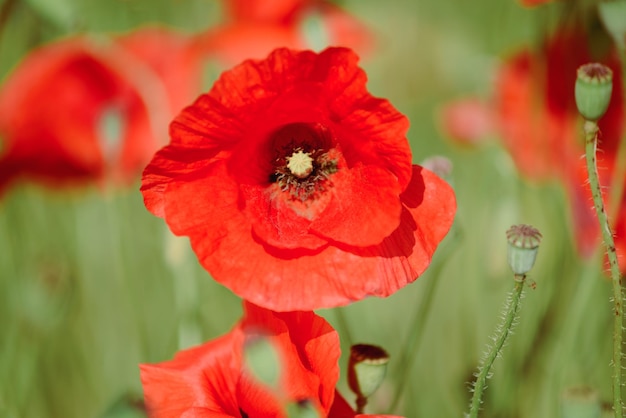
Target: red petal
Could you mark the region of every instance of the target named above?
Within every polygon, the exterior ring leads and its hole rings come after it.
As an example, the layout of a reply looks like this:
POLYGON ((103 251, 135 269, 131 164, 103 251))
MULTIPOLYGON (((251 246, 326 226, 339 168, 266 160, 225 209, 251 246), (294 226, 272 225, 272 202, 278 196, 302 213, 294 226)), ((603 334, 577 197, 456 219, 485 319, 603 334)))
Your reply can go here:
MULTIPOLYGON (((249 217, 254 231, 262 241, 274 247, 286 249, 308 249, 315 250, 327 245, 327 240, 314 235, 309 232, 311 220, 300 211, 296 212, 292 207, 299 202, 291 202, 289 197, 277 187, 246 187, 242 186, 242 193, 246 201, 246 212, 249 217)), ((328 199, 325 195, 324 201, 317 201, 312 203, 313 208, 307 208, 316 213, 320 205, 326 206, 328 199)))
POLYGON ((341 395, 337 390, 334 399, 331 410, 329 411, 328 418, 354 418, 355 414, 354 410, 352 408, 348 403, 341 395))
POLYGON ((219 190, 207 190, 201 187, 192 187, 183 182, 177 185, 178 192, 171 201, 171 208, 166 211, 168 222, 175 233, 190 236, 192 245, 200 261, 215 278, 240 296, 258 305, 279 311, 307 310, 343 305, 370 295, 385 297, 416 279, 426 268, 437 245, 448 231, 454 217, 455 203, 453 191, 445 182, 426 170, 416 167, 411 183, 402 196, 405 207, 401 215, 400 226, 378 245, 363 248, 347 246, 329 246, 320 251, 298 250, 282 250, 264 246, 251 236, 249 223, 241 213, 232 210, 230 206, 236 197, 235 184, 225 185, 219 190), (204 210, 192 210, 195 216, 189 216, 188 202, 194 197, 207 203, 204 210), (217 232, 207 227, 209 222, 219 226, 217 232))
POLYGON ((311 230, 333 241, 344 244, 361 247, 378 244, 398 227, 402 207, 399 197, 401 190, 395 176, 387 171, 377 167, 359 165, 350 169, 341 170, 334 174, 331 179, 332 184, 325 193, 331 196, 326 208, 311 224, 311 230))
POLYGON ((243 334, 234 331, 201 346, 180 352, 173 360, 155 365, 142 364, 140 368, 146 406, 151 418, 177 418, 190 409, 198 413, 188 416, 207 416, 204 411, 221 416, 238 416, 239 411, 235 395, 235 390, 239 372, 238 364, 233 359, 233 349, 243 344, 243 334))
POLYGON ((312 312, 296 312, 276 313, 256 306, 250 303, 245 303, 246 315, 241 325, 246 329, 259 329, 279 348, 282 362, 281 385, 284 394, 290 401, 309 400, 319 404, 325 413, 330 409, 334 394, 334 389, 339 377, 338 363, 340 355, 340 346, 338 334, 324 319, 312 312))

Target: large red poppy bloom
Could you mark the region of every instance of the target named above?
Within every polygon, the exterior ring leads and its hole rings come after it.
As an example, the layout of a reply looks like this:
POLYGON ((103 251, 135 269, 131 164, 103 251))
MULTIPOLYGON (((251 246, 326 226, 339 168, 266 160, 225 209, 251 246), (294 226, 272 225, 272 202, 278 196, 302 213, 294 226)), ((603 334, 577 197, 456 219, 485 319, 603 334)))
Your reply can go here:
POLYGON ((159 132, 166 131, 167 124, 190 98, 190 92, 199 85, 197 78, 192 77, 192 56, 185 38, 173 32, 158 28, 147 28, 104 42, 98 42, 81 36, 56 42, 40 47, 28 55, 4 82, 0 89, 0 137, 4 141, 0 153, 0 185, 19 177, 26 177, 52 184, 103 179, 126 182, 136 178, 155 151, 167 141, 159 132), (168 53, 168 60, 161 59, 164 51, 168 53))
POLYGON ((175 234, 188 236, 201 263, 218 280, 240 296, 259 305, 278 311, 309 310, 346 304, 370 295, 387 296, 413 280, 426 269, 438 244, 450 228, 456 207, 452 189, 433 173, 411 163, 411 153, 405 136, 409 122, 388 101, 372 97, 365 89, 366 75, 357 65, 357 57, 348 49, 332 48, 319 54, 278 49, 263 61, 249 61, 223 74, 211 91, 182 112, 171 125, 171 143, 156 154, 144 173, 142 188, 147 209, 164 218, 175 234))
POLYGON ((559 180, 566 186, 571 203, 577 245, 582 254, 589 256, 598 245, 599 231, 582 173, 586 173, 582 156, 584 152, 584 140, 581 126, 582 120, 577 110, 574 97, 574 85, 577 67, 591 61, 603 62, 614 70, 614 88, 608 111, 599 123, 602 133, 600 157, 608 162, 615 153, 623 131, 624 111, 619 63, 615 53, 608 48, 601 56, 592 55, 587 34, 581 30, 563 30, 548 40, 543 48, 536 53, 524 51, 516 55, 504 65, 498 76, 496 106, 497 117, 503 141, 522 174, 534 180, 559 180))
POLYGON ((326 321, 312 312, 275 313, 245 302, 245 317, 231 332, 200 346, 179 352, 173 360, 153 365, 140 365, 146 405, 150 418, 177 418, 183 416, 206 417, 285 417, 284 402, 307 402, 324 416, 329 413, 335 397, 335 385, 339 376, 338 360, 340 355, 339 336, 326 321), (277 390, 273 390, 257 381, 246 369, 243 358, 244 343, 263 334, 276 350, 281 366, 277 390))

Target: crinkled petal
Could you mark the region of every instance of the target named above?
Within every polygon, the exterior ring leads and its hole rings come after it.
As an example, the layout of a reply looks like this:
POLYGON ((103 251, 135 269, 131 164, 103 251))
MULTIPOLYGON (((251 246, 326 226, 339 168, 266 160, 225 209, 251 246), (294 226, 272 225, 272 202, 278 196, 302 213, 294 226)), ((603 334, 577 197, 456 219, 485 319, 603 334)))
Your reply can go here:
POLYGON ((378 244, 398 227, 402 207, 399 196, 401 191, 395 176, 386 170, 376 167, 359 165, 348 170, 341 170, 333 175, 331 180, 332 184, 326 192, 332 196, 324 211, 311 223, 311 230, 333 241, 343 244, 361 247, 378 244))
POLYGON ((379 244, 367 247, 337 246, 331 245, 316 251, 303 249, 283 250, 267 246, 251 237, 249 225, 241 222, 246 219, 240 213, 221 206, 225 200, 233 199, 232 190, 225 188, 217 193, 205 192, 207 197, 213 196, 215 201, 205 204, 217 218, 210 220, 218 225, 230 225, 230 229, 223 228, 218 232, 212 232, 202 224, 208 220, 197 216, 191 219, 182 211, 186 203, 174 200, 166 218, 175 233, 189 236, 193 247, 200 261, 213 277, 240 296, 258 305, 278 311, 309 310, 344 305, 368 296, 388 296, 403 286, 415 280, 426 268, 438 244, 450 228, 456 208, 454 194, 450 186, 431 172, 415 166, 413 179, 402 196, 404 207, 401 214, 399 227, 379 244))

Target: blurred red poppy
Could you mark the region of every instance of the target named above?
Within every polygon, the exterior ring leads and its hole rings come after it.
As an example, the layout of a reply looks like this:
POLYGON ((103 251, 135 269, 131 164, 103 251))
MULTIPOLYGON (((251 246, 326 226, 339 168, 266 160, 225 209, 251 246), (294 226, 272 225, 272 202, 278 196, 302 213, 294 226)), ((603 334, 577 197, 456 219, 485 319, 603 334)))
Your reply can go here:
POLYGON ((574 85, 577 67, 591 61, 603 62, 614 70, 614 88, 609 109, 599 123, 602 133, 599 159, 601 172, 607 171, 608 165, 615 156, 624 129, 624 111, 621 72, 617 56, 609 45, 595 49, 602 51, 600 56, 592 55, 588 35, 581 29, 560 31, 549 40, 543 48, 536 53, 524 51, 507 61, 499 73, 496 92, 496 112, 502 139, 522 174, 536 180, 559 180, 565 185, 571 204, 577 245, 583 255, 590 256, 599 243, 599 230, 588 188, 585 184, 586 175, 585 162, 581 157, 584 153, 584 141, 582 131, 582 119, 577 110, 574 98, 574 85))
POLYGON ((531 7, 538 6, 549 2, 552 0, 520 0, 520 2, 523 6, 527 7, 531 7))
POLYGON ((211 91, 185 110, 171 123, 171 144, 159 151, 144 172, 142 190, 147 208, 165 220, 175 234, 188 236, 200 261, 213 277, 243 298, 276 311, 307 310, 347 304, 370 295, 387 296, 414 280, 426 269, 437 246, 449 229, 455 213, 455 196, 449 185, 432 173, 411 163, 411 154, 406 135, 409 121, 385 100, 372 97, 366 90, 366 74, 358 67, 356 54, 344 48, 330 48, 319 54, 278 49, 263 61, 250 60, 223 74, 211 91))
POLYGON ((5 142, 0 157, 0 185, 22 176, 54 185, 104 179, 116 182, 129 182, 135 179, 157 148, 166 141, 160 132, 166 132, 167 122, 191 99, 190 92, 198 88, 199 74, 192 64, 193 57, 187 40, 181 35, 161 28, 147 28, 110 40, 99 40, 83 37, 77 37, 56 42, 40 47, 28 55, 4 82, 0 89, 0 136, 5 142), (167 61, 162 59, 163 54, 167 54, 167 61))
POLYGON ((197 47, 202 49, 209 62, 216 62, 220 68, 229 68, 247 59, 260 59, 265 57, 276 48, 283 47, 294 49, 320 49, 330 46, 344 46, 353 49, 363 56, 373 49, 374 36, 365 25, 349 13, 329 2, 321 0, 273 0, 267 1, 251 0, 224 0, 224 7, 226 14, 225 23, 196 36, 197 47))
POLYGON ((495 130, 495 120, 491 103, 485 101, 474 97, 458 98, 439 107, 437 118, 439 127, 443 134, 458 143, 463 145, 474 146, 484 141, 489 137, 493 135, 495 130))
POLYGON ((140 365, 146 405, 150 418, 164 418, 185 416, 210 417, 283 417, 285 404, 289 402, 299 403, 306 402, 325 416, 330 412, 335 396, 335 385, 339 376, 338 362, 340 354, 339 336, 326 321, 312 312, 274 313, 244 301, 245 317, 230 333, 202 345, 179 352, 173 360, 153 365, 145 364, 140 365), (277 388, 272 388, 256 380, 248 370, 244 360, 244 345, 261 336, 266 339, 276 351, 280 362, 277 388))

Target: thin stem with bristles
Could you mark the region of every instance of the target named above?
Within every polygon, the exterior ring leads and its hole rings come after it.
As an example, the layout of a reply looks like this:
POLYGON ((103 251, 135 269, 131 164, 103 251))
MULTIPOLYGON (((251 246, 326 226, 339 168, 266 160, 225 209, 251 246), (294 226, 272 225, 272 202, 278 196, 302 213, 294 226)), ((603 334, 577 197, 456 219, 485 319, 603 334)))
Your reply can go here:
POLYGON ((607 252, 610 268, 613 291, 614 312, 613 353, 613 406, 615 417, 619 418, 623 417, 623 403, 621 393, 622 382, 621 361, 622 357, 623 297, 616 251, 613 236, 603 202, 596 161, 596 152, 599 128, 596 122, 586 121, 584 126, 585 134, 587 171, 596 213, 600 226, 602 236, 607 252))
POLYGON ((473 387, 473 395, 470 406, 469 418, 477 418, 482 402, 482 396, 485 389, 487 380, 489 378, 491 368, 495 360, 500 354, 503 347, 514 326, 520 304, 525 278, 525 276, 516 276, 515 285, 510 297, 507 309, 503 317, 503 323, 498 326, 497 331, 497 335, 494 339, 494 344, 488 352, 480 368, 473 387))

